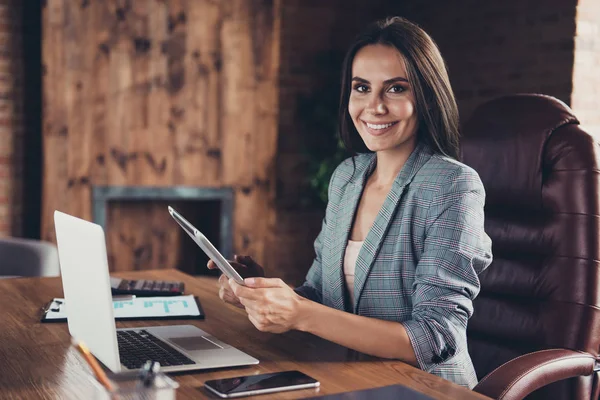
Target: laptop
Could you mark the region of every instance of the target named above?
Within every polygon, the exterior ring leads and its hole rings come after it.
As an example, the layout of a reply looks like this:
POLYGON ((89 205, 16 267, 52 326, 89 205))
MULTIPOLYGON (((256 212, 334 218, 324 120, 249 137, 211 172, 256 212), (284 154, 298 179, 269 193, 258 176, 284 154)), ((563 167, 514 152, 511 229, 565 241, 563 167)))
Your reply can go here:
POLYGON ((223 342, 193 325, 153 326, 138 328, 116 329, 114 315, 104 231, 101 226, 55 210, 54 219, 65 302, 68 306, 67 322, 70 335, 76 340, 84 342, 94 356, 114 373, 139 369, 147 360, 159 361, 163 372, 175 372, 259 364, 258 360, 223 342))

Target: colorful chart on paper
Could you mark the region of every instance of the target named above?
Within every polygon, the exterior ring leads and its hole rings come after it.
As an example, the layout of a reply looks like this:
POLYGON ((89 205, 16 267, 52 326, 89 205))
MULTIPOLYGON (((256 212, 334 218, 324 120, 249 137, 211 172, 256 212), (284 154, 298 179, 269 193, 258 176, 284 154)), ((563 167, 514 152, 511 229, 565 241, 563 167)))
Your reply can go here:
MULTIPOLYGON (((115 318, 151 318, 200 316, 200 311, 193 295, 188 295, 184 296, 156 297, 137 297, 130 300, 117 300, 113 301, 114 311, 115 318)), ((66 319, 68 310, 64 300, 58 298, 53 300, 46 315, 47 320, 66 319)))

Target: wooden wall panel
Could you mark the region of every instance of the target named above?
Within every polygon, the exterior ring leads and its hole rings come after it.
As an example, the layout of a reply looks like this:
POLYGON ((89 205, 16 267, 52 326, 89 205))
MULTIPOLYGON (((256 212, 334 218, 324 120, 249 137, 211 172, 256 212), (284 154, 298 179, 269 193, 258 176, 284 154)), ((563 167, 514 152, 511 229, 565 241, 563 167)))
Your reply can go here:
MULTIPOLYGON (((91 190, 94 185, 234 187, 234 251, 264 259, 265 244, 275 217, 274 205, 275 189, 274 181, 277 134, 277 114, 280 0, 274 0, 116 0, 81 2, 66 0, 47 0, 43 12, 44 113, 44 164, 42 238, 54 241, 53 211, 57 209, 91 220, 91 190)), ((180 260, 168 250, 180 246, 182 237, 163 206, 124 203, 110 205, 106 231, 112 270, 174 267, 180 260)))
POLYGON ((44 158, 52 160, 44 162, 43 178, 42 227, 41 238, 54 241, 55 237, 52 221, 53 210, 67 204, 69 199, 67 191, 68 172, 67 161, 68 145, 67 110, 66 97, 63 92, 66 81, 67 67, 63 50, 65 41, 65 5, 61 2, 51 1, 46 4, 44 11, 43 35, 44 43, 42 48, 44 61, 43 94, 43 106, 45 114, 43 124, 43 134, 44 158))

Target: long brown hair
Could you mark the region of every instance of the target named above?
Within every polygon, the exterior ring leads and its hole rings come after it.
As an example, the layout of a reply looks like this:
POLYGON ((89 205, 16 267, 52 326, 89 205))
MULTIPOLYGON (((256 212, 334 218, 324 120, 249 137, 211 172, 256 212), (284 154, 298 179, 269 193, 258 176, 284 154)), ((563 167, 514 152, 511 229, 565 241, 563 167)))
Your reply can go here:
POLYGON ((415 24, 401 17, 392 17, 370 24, 366 30, 357 37, 346 54, 343 64, 340 103, 338 119, 339 133, 346 148, 352 154, 370 152, 359 135, 348 112, 349 99, 351 90, 352 66, 356 53, 366 45, 381 44, 395 48, 403 57, 406 65, 407 77, 414 95, 418 121, 418 139, 428 144, 434 152, 457 159, 459 158, 459 117, 457 105, 450 83, 445 63, 435 42, 425 31, 415 24))

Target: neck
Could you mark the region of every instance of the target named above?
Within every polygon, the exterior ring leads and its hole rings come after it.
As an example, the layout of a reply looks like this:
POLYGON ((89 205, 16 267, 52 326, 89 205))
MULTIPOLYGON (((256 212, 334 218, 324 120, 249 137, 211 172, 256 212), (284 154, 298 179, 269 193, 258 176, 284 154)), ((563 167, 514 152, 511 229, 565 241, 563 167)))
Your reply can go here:
POLYGON ((376 152, 377 162, 376 168, 371 176, 373 183, 379 186, 387 186, 392 184, 410 156, 417 144, 413 143, 407 146, 402 146, 398 148, 376 152))

